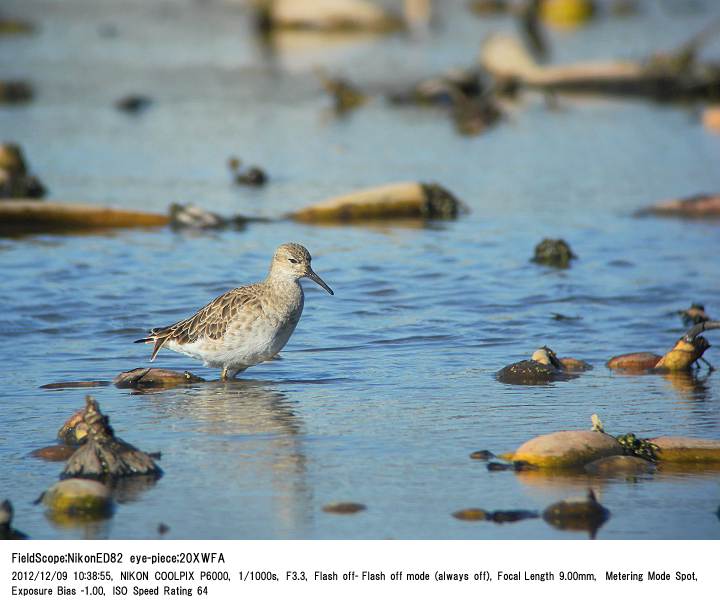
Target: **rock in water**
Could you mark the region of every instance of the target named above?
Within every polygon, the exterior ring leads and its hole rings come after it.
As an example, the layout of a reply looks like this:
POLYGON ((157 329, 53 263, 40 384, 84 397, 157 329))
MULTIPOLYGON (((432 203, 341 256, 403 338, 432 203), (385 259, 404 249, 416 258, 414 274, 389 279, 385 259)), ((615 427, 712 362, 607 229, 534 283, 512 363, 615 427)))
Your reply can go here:
POLYGON ((617 455, 603 458, 593 461, 585 466, 584 470, 590 474, 604 476, 626 476, 654 472, 656 468, 655 464, 650 461, 635 456, 625 455, 617 455))
POLYGON ((327 513, 346 515, 353 514, 366 510, 366 506, 364 504, 352 502, 338 502, 336 503, 331 503, 323 506, 322 510, 327 513))
POLYGON ((178 385, 204 382, 206 380, 187 371, 181 372, 172 370, 153 368, 137 368, 132 370, 118 374, 113 380, 113 384, 119 388, 148 388, 173 387, 178 385))
POLYGON ((6 499, 0 505, 0 540, 18 540, 27 539, 27 535, 11 527, 14 514, 14 510, 10 501, 6 499))
POLYGON ((338 223, 406 218, 443 219, 454 219, 467 208, 450 192, 438 184, 410 182, 408 183, 396 183, 354 192, 338 197, 320 202, 290 214, 289 218, 299 222, 314 223, 338 223))
POLYGON ((559 268, 568 268, 572 259, 578 258, 571 249, 567 242, 562 239, 553 239, 545 238, 536 247, 532 261, 538 264, 542 264, 559 268))
POLYGON ((71 477, 111 480, 128 476, 147 475, 158 477, 162 476, 162 471, 148 454, 114 436, 113 430, 109 423, 108 417, 102 415, 97 402, 91 396, 87 396, 83 420, 88 428, 88 441, 73 454, 60 478, 73 478, 71 477))
POLYGON ((561 431, 539 436, 528 441, 521 445, 512 456, 512 460, 521 460, 542 468, 581 468, 586 464, 601 458, 623 454, 623 447, 615 438, 605 433, 594 431, 561 431))
POLYGON ((687 463, 716 463, 720 462, 720 440, 707 439, 676 436, 661 436, 650 440, 657 448, 657 457, 659 461, 664 462, 687 463))
POLYGON ((28 173, 28 168, 21 149, 17 144, 10 142, 0 144, 0 198, 42 198, 46 191, 44 187, 36 177, 28 173))
POLYGON ((97 481, 78 478, 71 478, 55 484, 42 494, 38 501, 43 503, 53 516, 62 520, 68 517, 82 520, 105 518, 112 514, 113 504, 110 491, 106 486, 97 481))

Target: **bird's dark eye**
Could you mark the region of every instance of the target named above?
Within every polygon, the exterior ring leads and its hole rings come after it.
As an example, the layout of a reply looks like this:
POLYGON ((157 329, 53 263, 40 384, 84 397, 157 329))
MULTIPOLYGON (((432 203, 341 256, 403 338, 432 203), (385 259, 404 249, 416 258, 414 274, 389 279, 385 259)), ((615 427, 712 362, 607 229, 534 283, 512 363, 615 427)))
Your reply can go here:
POLYGON ((293 258, 289 258, 288 261, 293 264, 298 264, 298 260, 297 260, 293 258))

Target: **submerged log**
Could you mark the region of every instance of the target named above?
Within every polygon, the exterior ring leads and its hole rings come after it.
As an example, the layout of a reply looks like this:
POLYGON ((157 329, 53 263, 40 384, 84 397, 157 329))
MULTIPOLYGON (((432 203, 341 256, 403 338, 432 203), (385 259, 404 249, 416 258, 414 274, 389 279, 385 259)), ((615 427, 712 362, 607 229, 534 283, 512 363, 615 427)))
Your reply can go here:
POLYGON ((103 207, 85 204, 57 202, 37 202, 18 199, 11 199, 0 202, 0 225, 8 229, 27 230, 71 230, 115 228, 149 227, 169 225, 170 219, 167 215, 154 213, 103 207))
POLYGON ((407 182, 391 184, 350 193, 314 204, 289 215, 292 220, 308 223, 337 223, 404 218, 444 219, 454 219, 465 209, 462 203, 451 193, 440 185, 432 183, 407 182))
POLYGON ((163 472, 150 455, 116 437, 107 417, 103 416, 96 401, 87 395, 83 420, 88 427, 88 441, 76 451, 67 464, 61 476, 63 478, 87 478, 105 480, 112 480, 128 476, 145 475, 160 477, 163 472))
POLYGON ((556 92, 649 97, 658 100, 669 101, 691 99, 720 99, 720 67, 705 65, 692 65, 686 69, 677 69, 672 63, 654 62, 648 63, 615 61, 582 63, 566 65, 542 66, 536 63, 515 37, 504 35, 494 35, 486 39, 482 47, 480 58, 481 65, 498 80, 512 80, 525 87, 556 92))

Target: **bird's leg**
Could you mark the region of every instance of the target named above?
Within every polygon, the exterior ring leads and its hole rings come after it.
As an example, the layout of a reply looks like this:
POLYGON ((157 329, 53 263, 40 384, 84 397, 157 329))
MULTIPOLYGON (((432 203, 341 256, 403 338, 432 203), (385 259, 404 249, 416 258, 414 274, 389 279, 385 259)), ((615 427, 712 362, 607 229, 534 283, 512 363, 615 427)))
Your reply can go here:
POLYGON ((221 380, 226 381, 233 380, 239 372, 245 371, 246 367, 242 368, 233 368, 223 367, 221 375, 221 380))

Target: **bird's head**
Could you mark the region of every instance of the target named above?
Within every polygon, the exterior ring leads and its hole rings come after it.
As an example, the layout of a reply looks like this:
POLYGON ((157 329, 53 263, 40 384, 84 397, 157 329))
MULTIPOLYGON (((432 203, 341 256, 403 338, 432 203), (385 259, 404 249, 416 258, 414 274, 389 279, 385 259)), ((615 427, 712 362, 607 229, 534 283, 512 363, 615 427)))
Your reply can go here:
POLYGON ((294 279, 298 279, 306 277, 312 280, 333 296, 334 292, 313 270, 311 266, 312 257, 306 248, 300 244, 292 243, 286 243, 277 248, 274 254, 272 263, 271 272, 288 276, 294 279))

